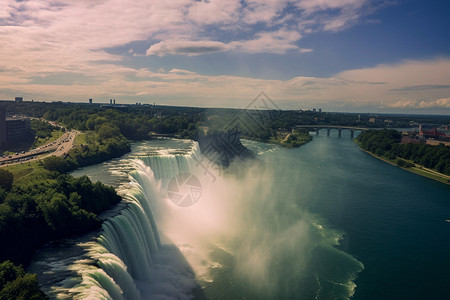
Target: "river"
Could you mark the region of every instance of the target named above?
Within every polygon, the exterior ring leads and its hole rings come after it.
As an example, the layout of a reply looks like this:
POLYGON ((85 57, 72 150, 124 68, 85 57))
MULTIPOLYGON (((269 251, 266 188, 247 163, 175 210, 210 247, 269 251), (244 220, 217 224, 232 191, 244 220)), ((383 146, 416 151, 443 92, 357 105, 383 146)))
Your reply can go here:
POLYGON ((35 272, 56 274, 51 282, 41 282, 49 296, 124 298, 156 298, 265 299, 347 299, 446 299, 450 293, 450 221, 450 187, 387 164, 359 150, 345 130, 339 139, 335 130, 328 138, 323 132, 306 145, 295 150, 246 140, 245 145, 258 154, 259 162, 232 167, 229 172, 220 172, 203 160, 195 144, 186 140, 159 140, 134 143, 132 152, 121 158, 75 171, 74 176, 88 175, 91 179, 115 186, 134 208, 106 222, 100 240, 93 238, 74 240, 55 247, 81 248, 83 253, 73 251, 73 259, 64 258, 65 262, 49 269, 38 267, 53 265, 62 251, 46 248, 38 254, 31 268, 35 272), (193 175, 194 180, 189 186, 197 192, 187 201, 176 200, 173 196, 189 192, 181 190, 174 194, 173 181, 179 173, 193 175))

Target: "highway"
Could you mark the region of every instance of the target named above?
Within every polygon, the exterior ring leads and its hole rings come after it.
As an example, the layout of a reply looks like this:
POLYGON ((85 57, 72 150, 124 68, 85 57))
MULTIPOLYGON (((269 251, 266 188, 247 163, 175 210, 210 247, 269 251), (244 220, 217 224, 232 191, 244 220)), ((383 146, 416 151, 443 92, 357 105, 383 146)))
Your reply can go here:
POLYGON ((15 155, 12 155, 0 157, 0 167, 20 163, 26 161, 30 161, 38 159, 42 159, 46 157, 54 155, 63 157, 73 146, 75 136, 80 133, 76 131, 66 131, 61 137, 54 141, 46 144, 34 149, 25 152, 23 151, 15 155), (41 156, 46 153, 48 155, 41 156))

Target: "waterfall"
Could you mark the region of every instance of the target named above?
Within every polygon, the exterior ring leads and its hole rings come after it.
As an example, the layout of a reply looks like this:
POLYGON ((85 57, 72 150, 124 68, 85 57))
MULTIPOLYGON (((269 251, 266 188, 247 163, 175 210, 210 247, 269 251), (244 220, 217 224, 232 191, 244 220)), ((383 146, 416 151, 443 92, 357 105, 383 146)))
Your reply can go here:
POLYGON ((94 241, 85 242, 80 246, 88 252, 67 268, 77 274, 66 279, 50 294, 62 298, 125 299, 191 299, 194 294, 200 298, 270 299, 285 298, 325 299, 334 298, 345 299, 351 297, 355 289, 354 278, 363 268, 361 263, 348 254, 336 248, 342 237, 342 232, 328 226, 321 217, 311 213, 303 206, 301 192, 292 180, 301 179, 302 173, 292 167, 289 155, 269 146, 267 152, 260 155, 260 162, 251 161, 232 164, 227 171, 221 171, 208 164, 200 153, 197 143, 189 153, 173 155, 163 154, 137 157, 131 160, 133 170, 129 174, 130 183, 125 192, 124 199, 128 205, 120 213, 104 222, 102 230, 94 241))
MULTIPOLYGON (((78 271, 82 274, 82 282, 71 289, 74 297, 84 298, 94 296, 103 299, 139 299, 141 292, 136 284, 143 285, 152 282, 152 273, 155 273, 153 264, 161 249, 161 240, 153 211, 157 206, 155 202, 165 197, 161 192, 161 185, 167 184, 168 180, 179 174, 185 173, 198 166, 200 154, 196 143, 190 153, 183 155, 161 155, 142 157, 133 161, 134 169, 129 175, 132 187, 127 192, 124 198, 128 205, 120 214, 104 222, 101 233, 96 242, 86 244, 89 254, 96 262, 96 267, 78 271)), ((193 273, 187 276, 193 277, 193 273)))

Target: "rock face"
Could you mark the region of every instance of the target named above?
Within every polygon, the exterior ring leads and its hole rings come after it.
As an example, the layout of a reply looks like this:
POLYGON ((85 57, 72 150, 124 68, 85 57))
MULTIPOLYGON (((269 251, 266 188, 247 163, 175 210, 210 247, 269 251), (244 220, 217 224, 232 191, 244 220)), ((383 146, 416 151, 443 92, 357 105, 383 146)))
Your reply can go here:
POLYGON ((243 159, 245 160, 254 158, 257 156, 254 153, 243 145, 240 140, 240 135, 237 131, 233 130, 229 130, 229 131, 218 134, 207 135, 198 139, 199 144, 201 153, 205 156, 211 161, 225 168, 227 168, 230 164, 232 162, 237 159, 243 159))

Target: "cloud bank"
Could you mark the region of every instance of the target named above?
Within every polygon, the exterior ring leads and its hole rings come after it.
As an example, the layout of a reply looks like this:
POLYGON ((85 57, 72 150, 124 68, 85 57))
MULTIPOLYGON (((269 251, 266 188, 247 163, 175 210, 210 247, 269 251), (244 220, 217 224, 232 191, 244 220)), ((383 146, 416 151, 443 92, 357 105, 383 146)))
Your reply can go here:
POLYGON ((414 108, 447 108, 450 94, 450 60, 446 58, 418 61, 411 60, 389 65, 380 65, 369 68, 343 71, 327 78, 307 77, 295 77, 287 80, 254 78, 231 75, 205 75, 191 69, 185 70, 175 66, 168 72, 130 64, 134 56, 151 60, 174 56, 181 56, 190 59, 213 56, 222 53, 229 55, 242 55, 267 54, 279 56, 291 53, 306 55, 315 50, 302 46, 303 37, 320 32, 337 32, 353 26, 384 5, 384 1, 359 0, 300 0, 296 1, 280 0, 214 0, 204 1, 182 0, 160 1, 137 0, 133 1, 113 0, 80 1, 58 0, 34 0, 24 1, 0 0, 0 38, 2 42, 0 49, 0 99, 9 99, 22 94, 27 99, 82 101, 89 98, 106 99, 114 98, 129 102, 156 102, 178 105, 244 107, 259 91, 264 91, 279 101, 281 108, 323 107, 330 110, 349 109, 353 107, 414 108), (141 50, 130 45, 134 43, 146 44, 141 50), (126 48, 122 53, 110 49, 126 48))

